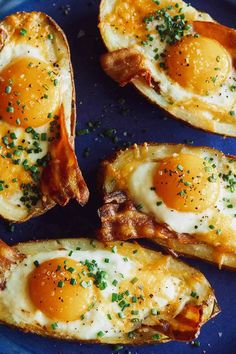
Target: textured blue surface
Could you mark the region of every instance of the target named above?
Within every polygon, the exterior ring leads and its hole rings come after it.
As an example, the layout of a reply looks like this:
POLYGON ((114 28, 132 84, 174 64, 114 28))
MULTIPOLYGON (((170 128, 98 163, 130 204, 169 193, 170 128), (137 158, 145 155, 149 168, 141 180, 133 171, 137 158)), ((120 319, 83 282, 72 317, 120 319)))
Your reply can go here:
MULTIPOLYGON (((0 7, 0 19, 10 12, 23 10, 28 11, 35 10, 44 11, 53 17, 61 26, 68 37, 72 53, 72 61, 74 66, 78 100, 78 129, 86 127, 86 122, 101 120, 101 126, 94 132, 88 135, 77 138, 76 145, 80 164, 91 190, 91 198, 89 203, 83 210, 73 201, 65 208, 56 207, 45 215, 24 224, 16 226, 14 233, 10 232, 7 224, 0 221, 0 235, 6 242, 11 243, 33 239, 50 238, 64 236, 91 235, 97 223, 96 210, 99 203, 98 194, 96 190, 96 176, 99 160, 110 154, 117 147, 121 147, 124 142, 134 142, 155 141, 183 143, 187 140, 193 140, 195 145, 205 145, 220 149, 227 153, 236 154, 235 139, 227 139, 200 131, 187 126, 170 118, 166 119, 165 114, 151 105, 131 87, 121 89, 102 72, 99 63, 99 55, 105 51, 97 29, 98 0, 45 0, 15 1, 7 0, 0 7), (115 128, 119 139, 118 143, 114 144, 110 138, 101 138, 99 134, 109 128, 115 128), (82 152, 89 147, 90 155, 85 158, 82 152)), ((119 352, 127 353, 129 349, 132 353, 145 354, 157 353, 162 354, 208 353, 221 354, 236 354, 236 322, 234 318, 236 311, 236 303, 235 299, 236 289, 235 273, 224 271, 219 271, 212 266, 200 262, 187 260, 188 262, 198 267, 207 277, 215 289, 222 311, 219 316, 205 325, 200 336, 201 348, 196 348, 189 344, 173 343, 158 346, 126 347, 119 352)), ((33 335, 24 334, 0 325, 0 354, 50 354, 56 353, 69 354, 91 353, 103 354, 115 352, 113 347, 108 346, 82 345, 74 343, 46 339, 33 335)), ((235 0, 224 1, 220 0, 192 0, 192 4, 196 7, 211 13, 218 20, 230 26, 235 26, 236 4, 235 0)))

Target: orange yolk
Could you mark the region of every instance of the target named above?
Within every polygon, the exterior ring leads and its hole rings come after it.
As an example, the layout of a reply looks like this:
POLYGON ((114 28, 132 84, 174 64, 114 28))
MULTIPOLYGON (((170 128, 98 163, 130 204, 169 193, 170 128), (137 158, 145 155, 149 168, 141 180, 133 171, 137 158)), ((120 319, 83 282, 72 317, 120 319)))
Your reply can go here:
POLYGON ((166 58, 166 63, 168 71, 168 75, 176 82, 180 84, 181 86, 194 93, 202 95, 207 95, 212 92, 215 92, 227 80, 231 66, 230 56, 226 50, 220 43, 215 40, 201 36, 200 37, 186 36, 183 40, 174 45, 169 47, 166 58))
MULTIPOLYGON (((0 181, 3 188, 0 193, 1 197, 6 199, 8 198, 16 192, 17 192, 21 189, 21 185, 23 184, 27 184, 32 182, 32 177, 31 177, 29 172, 24 170, 23 166, 13 164, 11 159, 0 156, 0 162, 1 170, 0 181)), ((0 152, 5 154, 5 152, 1 148, 0 152)))
POLYGON ((201 212, 214 205, 219 196, 220 186, 219 177, 210 164, 204 159, 195 155, 185 154, 181 154, 177 156, 169 158, 159 164, 154 176, 154 185, 157 194, 169 208, 184 212, 201 212))
POLYGON ((29 289, 30 297, 35 306, 47 316, 52 319, 60 321, 72 321, 80 319, 80 316, 86 312, 94 297, 94 288, 92 284, 90 287, 84 287, 81 285, 81 281, 88 281, 89 279, 86 275, 84 276, 81 272, 86 269, 79 263, 71 259, 63 258, 59 258, 44 262, 37 267, 35 269, 31 274, 29 280, 29 289))
POLYGON ((18 125, 24 127, 38 127, 46 124, 57 112, 59 105, 59 87, 57 75, 54 68, 34 58, 21 58, 11 63, 0 72, 0 118, 12 125, 18 125))

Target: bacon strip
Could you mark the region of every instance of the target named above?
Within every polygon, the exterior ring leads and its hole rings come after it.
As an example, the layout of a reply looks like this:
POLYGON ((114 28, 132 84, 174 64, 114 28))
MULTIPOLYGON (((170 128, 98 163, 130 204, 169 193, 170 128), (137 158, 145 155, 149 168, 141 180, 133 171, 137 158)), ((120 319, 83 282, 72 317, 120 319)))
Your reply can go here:
POLYGON ((101 58, 101 64, 103 69, 106 73, 110 77, 117 82, 122 86, 124 86, 130 82, 136 79, 143 77, 147 82, 150 87, 151 85, 151 75, 149 70, 145 67, 143 55, 136 50, 128 48, 123 48, 125 49, 121 49, 108 53, 104 54, 101 58))
POLYGON ((232 57, 234 62, 234 65, 236 65, 236 30, 220 24, 212 22, 208 22, 196 21, 193 24, 194 30, 201 35, 210 38, 217 40, 220 43, 228 50, 232 57))
POLYGON ((1 240, 0 241, 0 290, 3 290, 5 287, 5 276, 6 272, 12 264, 13 264, 18 260, 23 258, 23 255, 21 255, 18 253, 16 251, 6 244, 1 240))
POLYGON ((174 318, 168 321, 161 320, 161 324, 154 327, 157 330, 166 335, 172 339, 182 341, 190 341, 195 339, 198 335, 201 327, 203 323, 202 319, 203 315, 203 306, 198 305, 189 303, 185 305, 185 306, 181 313, 174 318))
POLYGON ((104 204, 98 211, 101 222, 101 226, 98 232, 98 238, 101 240, 106 242, 118 240, 126 240, 140 238, 161 238, 169 240, 176 238, 182 243, 195 243, 194 239, 192 239, 190 235, 173 233, 166 227, 168 226, 158 224, 153 218, 138 211, 132 201, 128 199, 122 191, 116 192, 109 194, 104 197, 104 204))
POLYGON ((87 201, 89 196, 89 192, 80 170, 74 150, 69 140, 69 139, 65 124, 64 111, 62 106, 59 119, 60 131, 60 138, 54 140, 51 144, 50 149, 51 159, 43 171, 41 179, 41 191, 44 197, 48 198, 60 205, 65 206, 71 198, 76 198, 79 203, 83 206, 87 201))

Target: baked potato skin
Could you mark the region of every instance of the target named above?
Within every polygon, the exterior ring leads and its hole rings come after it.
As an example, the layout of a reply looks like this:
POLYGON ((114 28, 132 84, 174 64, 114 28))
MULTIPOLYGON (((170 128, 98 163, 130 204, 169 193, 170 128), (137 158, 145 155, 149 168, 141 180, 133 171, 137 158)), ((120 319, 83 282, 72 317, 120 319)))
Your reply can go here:
MULTIPOLYGON (((82 206, 86 204, 89 198, 89 191, 85 182, 76 158, 75 151, 75 137, 76 115, 76 96, 74 78, 74 74, 71 61, 70 47, 65 34, 60 26, 47 14, 40 12, 18 12, 17 14, 11 15, 0 21, 0 56, 1 54, 1 50, 8 37, 7 29, 4 27, 4 23, 12 16, 21 16, 23 17, 38 16, 50 26, 53 32, 57 33, 57 37, 61 46, 65 51, 66 55, 69 59, 69 70, 71 78, 72 94, 70 124, 70 130, 66 129, 67 133, 66 141, 64 143, 68 150, 68 154, 75 162, 76 177, 78 185, 77 190, 69 196, 61 203, 59 202, 61 193, 66 195, 66 184, 63 189, 59 185, 60 191, 56 185, 56 181, 53 187, 57 189, 58 198, 53 198, 49 195, 42 195, 42 205, 34 208, 34 210, 25 217, 20 220, 16 220, 3 217, 2 218, 10 222, 19 223, 25 222, 33 218, 44 214, 51 209, 57 204, 65 205, 69 202, 70 198, 76 198, 77 200, 82 206)), ((75 182, 73 175, 74 171, 68 169, 67 180, 68 184, 75 182)), ((62 166, 66 168, 69 164, 68 161, 63 161, 68 165, 62 166)), ((48 184, 47 179, 44 184, 48 184)))
MULTIPOLYGON (((110 177, 110 172, 115 165, 119 166, 119 164, 125 161, 129 156, 142 154, 147 152, 149 148, 153 148, 163 146, 163 144, 150 142, 139 145, 135 144, 129 148, 124 150, 120 150, 101 163, 98 175, 98 186, 102 193, 103 205, 98 211, 101 223, 97 231, 97 238, 106 242, 117 240, 126 240, 142 238, 148 238, 153 242, 163 247, 175 256, 179 255, 202 260, 216 265, 221 269, 223 268, 231 270, 236 270, 236 253, 224 251, 219 255, 219 251, 212 246, 195 240, 190 235, 184 234, 179 234, 171 230, 164 224, 162 225, 158 223, 151 217, 137 210, 134 204, 128 197, 125 191, 117 188, 110 177)), ((165 146, 175 147, 181 150, 185 145, 181 144, 165 144, 165 146)), ((204 148, 204 150, 214 150, 206 147, 190 147, 194 149, 204 148)), ((229 158, 236 161, 236 157, 232 155, 225 155, 229 158)), ((218 154, 220 152, 215 150, 218 154)))
MULTIPOLYGON (((159 108, 164 113, 170 117, 183 122, 189 126, 197 128, 203 131, 229 137, 236 137, 236 129, 235 125, 231 124, 215 122, 203 121, 193 114, 180 110, 173 112, 157 103, 157 100, 155 99, 156 87, 158 83, 153 81, 150 73, 146 68, 146 75, 143 74, 139 75, 133 75, 129 81, 125 83, 120 82, 121 87, 129 82, 135 87, 137 91, 151 103, 159 108)), ((196 21, 196 23, 203 22, 206 24, 206 30, 204 27, 204 34, 211 38, 209 34, 214 33, 214 27, 212 31, 211 26, 215 26, 217 30, 217 35, 216 39, 224 45, 225 44, 230 45, 229 50, 232 55, 233 61, 236 66, 236 54, 235 50, 236 34, 236 30, 219 24, 205 12, 199 12, 204 20, 200 21, 196 21), (228 38, 225 39, 224 33, 228 33, 228 38), (219 30, 219 25, 222 29, 219 30)), ((114 54, 122 49, 131 52, 135 49, 131 47, 127 48, 121 47, 120 49, 116 50, 110 45, 108 36, 106 35, 105 23, 102 16, 106 13, 105 9, 107 0, 102 0, 100 4, 99 17, 99 25, 98 25, 103 43, 108 52, 101 56, 101 65, 103 69, 113 80, 117 81, 115 78, 108 74, 104 60, 106 56, 114 54)), ((202 30, 200 24, 198 27, 202 30)))
MULTIPOLYGON (((162 330, 169 332, 168 323, 164 324, 162 328, 153 326, 143 325, 139 328, 135 330, 135 336, 131 338, 124 334, 124 336, 120 338, 108 338, 96 340, 79 340, 82 343, 121 344, 137 345, 150 344, 159 344, 168 342, 172 340, 187 341, 195 339, 199 334, 201 326, 210 319, 217 315, 220 311, 214 293, 207 281, 206 283, 208 287, 207 294, 207 298, 202 306, 198 306, 189 304, 189 309, 186 308, 187 314, 192 313, 192 322, 197 326, 192 328, 193 324, 189 325, 189 316, 181 313, 178 316, 182 316, 170 330, 169 335, 159 332, 162 330), (183 325, 183 330, 177 326, 182 323, 183 325), (197 317, 196 324, 194 320, 194 316, 197 317), (190 327, 189 333, 186 328, 190 327)), ((23 261, 27 255, 34 255, 41 251, 42 252, 48 250, 68 249, 68 246, 75 249, 78 245, 78 239, 60 239, 58 240, 49 240, 33 241, 25 243, 20 243, 10 247, 0 240, 0 259, 1 263, 0 270, 0 285, 4 283, 4 286, 0 287, 0 292, 4 289, 7 283, 7 273, 10 269, 11 265, 15 265, 19 262, 23 261)), ((47 327, 42 327, 35 325, 31 326, 21 323, 20 326, 13 325, 0 320, 1 323, 16 329, 19 329, 26 333, 31 333, 43 336, 72 341, 73 340, 78 340, 75 336, 63 336, 63 339, 60 334, 55 331, 48 331, 47 327)), ((83 238, 79 240, 82 246, 85 245, 88 240, 83 238)), ((112 248, 110 244, 103 243, 104 247, 112 248)), ((190 272, 195 270, 187 266, 190 272)), ((182 262, 177 261, 180 266, 182 262)))

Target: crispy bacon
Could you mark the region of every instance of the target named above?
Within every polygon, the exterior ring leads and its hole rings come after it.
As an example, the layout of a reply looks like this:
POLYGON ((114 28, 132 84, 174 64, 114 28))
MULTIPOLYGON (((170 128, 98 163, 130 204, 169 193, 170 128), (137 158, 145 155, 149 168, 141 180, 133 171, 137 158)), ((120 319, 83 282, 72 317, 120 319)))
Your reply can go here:
POLYGON ((193 24, 194 30, 201 35, 214 39, 221 43, 230 53, 234 62, 234 65, 236 65, 236 31, 235 29, 224 26, 218 23, 210 22, 195 21, 193 24))
POLYGON ((191 236, 184 234, 177 234, 168 229, 166 225, 160 225, 151 217, 137 210, 133 202, 127 198, 127 197, 122 191, 116 192, 106 195, 105 194, 104 200, 105 204, 98 211, 101 222, 101 226, 97 233, 100 240, 105 241, 126 240, 138 238, 162 238, 168 240, 176 238, 182 243, 195 243, 191 236))
POLYGON ((103 69, 106 73, 110 77, 117 82, 122 86, 124 86, 130 82, 134 80, 142 77, 145 79, 149 86, 151 86, 151 75, 149 70, 145 67, 143 55, 139 52, 137 50, 128 48, 123 48, 125 49, 121 49, 108 53, 104 54, 101 58, 101 64, 103 69))
POLYGON ((50 199, 58 204, 63 206, 67 204, 71 198, 76 198, 79 203, 83 206, 87 201, 89 196, 89 192, 80 170, 74 150, 69 140, 69 139, 65 124, 64 111, 63 107, 62 107, 59 118, 60 133, 60 137, 52 142, 50 148, 51 159, 43 171, 41 179, 41 191, 45 199, 50 199))
POLYGON ((0 241, 0 290, 3 290, 5 287, 6 282, 5 280, 5 276, 6 272, 12 264, 14 264, 18 260, 23 258, 23 255, 20 254, 16 252, 16 251, 6 244, 1 240, 0 241))
POLYGON ((203 306, 198 305, 189 303, 187 303, 181 313, 174 318, 167 321, 163 320, 159 321, 161 323, 154 327, 157 330, 166 335, 172 339, 182 341, 190 341, 195 339, 198 335, 201 327, 203 323, 202 319, 203 315, 203 306))

